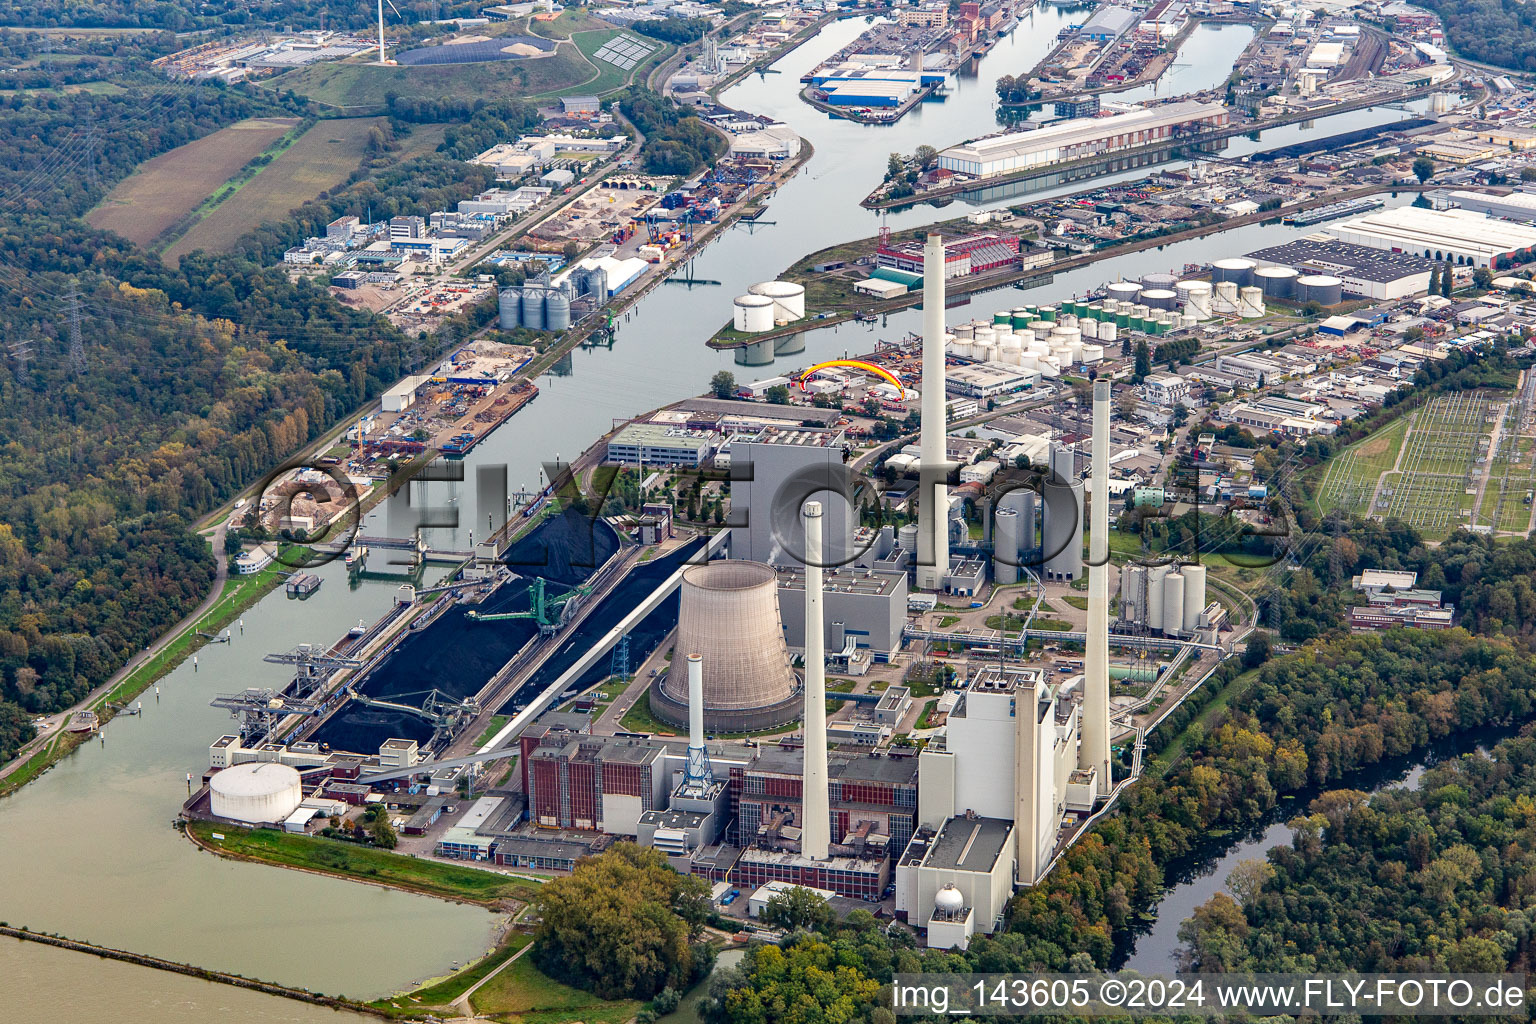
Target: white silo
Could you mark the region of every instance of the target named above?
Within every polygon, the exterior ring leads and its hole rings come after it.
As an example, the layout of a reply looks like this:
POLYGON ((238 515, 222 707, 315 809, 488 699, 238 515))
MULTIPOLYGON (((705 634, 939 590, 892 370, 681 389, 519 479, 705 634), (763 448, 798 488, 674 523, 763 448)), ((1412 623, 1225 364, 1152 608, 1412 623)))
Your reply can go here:
POLYGON ((1105 354, 1104 346, 1098 344, 1086 343, 1081 347, 1080 362, 1086 365, 1094 365, 1102 362, 1105 354))
POLYGON ((770 297, 775 304, 775 320, 792 321, 805 317, 805 288, 801 285, 791 282, 775 280, 750 286, 749 293, 770 297))
POLYGON ((1119 328, 1115 323, 1109 322, 1105 322, 1100 325, 1099 334, 1100 341, 1106 343, 1114 343, 1118 341, 1118 332, 1119 328))
POLYGON ((994 581, 999 584, 1009 584, 1018 582, 1018 557, 1021 529, 1020 518, 1016 509, 1004 507, 996 510, 994 514, 994 556, 993 563, 994 581))
POLYGON ((1122 619, 1129 622, 1145 622, 1146 614, 1146 599, 1147 571, 1144 566, 1129 564, 1122 569, 1120 583, 1120 614, 1122 619))
POLYGON ((1193 563, 1183 566, 1181 570, 1184 580, 1182 627, 1184 632, 1193 633, 1198 627, 1199 618, 1207 603, 1206 596, 1207 570, 1203 565, 1193 563))
POLYGON ((223 768, 210 779, 211 811, 215 816, 250 824, 282 822, 296 810, 302 800, 302 783, 298 771, 290 766, 274 762, 251 762, 223 768))
POLYGON ((1083 338, 1091 340, 1097 340, 1099 333, 1099 321, 1091 318, 1084 318, 1079 321, 1079 328, 1083 338))
POLYGON ((1146 607, 1142 622, 1150 629, 1160 628, 1163 620, 1163 583, 1170 571, 1169 565, 1155 565, 1147 567, 1146 580, 1146 607))
POLYGON ((760 333, 772 330, 774 326, 774 300, 768 297, 748 293, 737 297, 733 301, 733 325, 736 330, 743 333, 760 333))
POLYGON ((1166 634, 1173 635, 1182 632, 1183 612, 1184 578, 1179 572, 1171 572, 1162 580, 1162 616, 1161 627, 1166 634))

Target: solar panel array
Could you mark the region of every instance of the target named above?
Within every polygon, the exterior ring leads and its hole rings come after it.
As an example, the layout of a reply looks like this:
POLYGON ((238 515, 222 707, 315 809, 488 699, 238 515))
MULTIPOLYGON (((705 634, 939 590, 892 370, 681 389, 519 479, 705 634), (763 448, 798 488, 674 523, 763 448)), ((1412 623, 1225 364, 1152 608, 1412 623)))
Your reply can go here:
POLYGON ((655 49, 656 45, 622 33, 605 43, 594 55, 595 58, 611 64, 623 71, 630 71, 648 54, 655 49))

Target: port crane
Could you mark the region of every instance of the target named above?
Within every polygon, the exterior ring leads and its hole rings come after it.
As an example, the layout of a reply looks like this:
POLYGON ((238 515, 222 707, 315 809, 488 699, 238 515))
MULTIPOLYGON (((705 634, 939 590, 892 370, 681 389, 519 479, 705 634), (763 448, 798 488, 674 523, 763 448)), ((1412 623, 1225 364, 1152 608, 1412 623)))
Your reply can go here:
POLYGON ((532 602, 530 610, 515 612, 485 613, 474 610, 467 611, 466 618, 472 622, 490 622, 532 618, 538 623, 541 633, 547 635, 557 632, 574 611, 579 598, 589 595, 594 589, 593 584, 577 586, 555 597, 548 597, 546 593, 546 581, 541 577, 535 579, 531 588, 532 602))
POLYGON ((423 719, 433 727, 433 734, 427 745, 435 746, 442 740, 450 738, 465 724, 473 720, 480 713, 481 707, 475 699, 469 698, 459 701, 437 689, 428 690, 421 706, 370 697, 358 691, 349 691, 348 696, 366 707, 398 712, 423 719))
POLYGON ((318 644, 301 643, 290 651, 266 654, 263 659, 267 663, 292 665, 296 669, 291 692, 296 696, 304 696, 317 690, 333 672, 344 668, 351 669, 360 668, 364 663, 360 660, 327 653, 325 648, 318 644))
POLYGON ((210 702, 211 706, 226 709, 241 722, 239 733, 242 744, 251 746, 270 737, 276 724, 288 715, 315 716, 329 709, 332 701, 293 696, 270 688, 250 687, 238 693, 218 695, 210 702))

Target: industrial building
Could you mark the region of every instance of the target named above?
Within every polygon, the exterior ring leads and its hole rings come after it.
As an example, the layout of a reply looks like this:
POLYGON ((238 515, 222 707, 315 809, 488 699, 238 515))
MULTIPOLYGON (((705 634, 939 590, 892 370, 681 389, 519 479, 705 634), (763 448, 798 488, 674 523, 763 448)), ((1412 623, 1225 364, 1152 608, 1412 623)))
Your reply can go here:
MULTIPOLYGON (((850 566, 824 570, 824 617, 829 658, 846 661, 862 650, 882 661, 887 661, 901 648, 908 596, 908 579, 905 571, 878 571, 850 566)), ((778 567, 778 597, 787 645, 793 649, 804 649, 804 624, 805 570, 801 567, 778 567)))
POLYGON ((845 565, 852 560, 851 542, 856 519, 851 499, 853 480, 845 465, 848 444, 842 429, 793 429, 768 428, 752 434, 738 434, 729 442, 732 497, 730 552, 732 557, 778 565, 803 564, 804 541, 799 508, 813 497, 824 507, 824 561, 829 566, 845 565))
POLYGON ((607 441, 605 461, 625 465, 676 465, 696 467, 707 457, 712 448, 714 435, 708 432, 689 429, 685 427, 654 423, 633 423, 622 428, 607 441))
POLYGON ((1489 216, 1527 223, 1536 222, 1536 191, 1518 190, 1502 196, 1493 194, 1463 190, 1455 190, 1435 196, 1437 203, 1448 203, 1465 210, 1489 216))
POLYGON ((1476 267, 1500 267, 1529 260, 1536 249, 1536 226, 1498 219, 1467 209, 1437 210, 1404 206, 1379 211, 1325 228, 1326 233, 1343 241, 1379 249, 1414 253, 1429 259, 1476 267))
POLYGON ((1435 265, 1432 260, 1412 252, 1393 251, 1335 239, 1312 236, 1250 253, 1247 257, 1258 266, 1253 280, 1263 288, 1266 298, 1303 301, 1311 297, 1295 295, 1295 282, 1307 276, 1333 276, 1341 282, 1341 295, 1345 297, 1390 300, 1427 292, 1430 274, 1435 265), (1268 273, 1265 268, 1282 268, 1292 273, 1268 273))
POLYGON ((558 746, 539 746, 525 754, 529 820, 541 827, 583 830, 635 836, 642 813, 666 806, 668 776, 665 770, 664 749, 659 745, 632 739, 580 736, 558 746))
POLYGON ((1228 115, 1224 104, 1182 101, 1099 118, 1069 120, 1028 131, 1013 132, 970 142, 943 150, 939 155, 939 168, 980 178, 1018 172, 1173 140, 1227 125, 1228 115))
POLYGON ((1119 620, 1130 631, 1159 632, 1166 636, 1189 636, 1208 626, 1207 569, 1200 564, 1172 564, 1150 565, 1129 564, 1121 570, 1119 620))
POLYGON ((664 721, 681 726, 688 724, 688 685, 680 655, 700 653, 703 665, 704 725, 711 732, 751 732, 781 726, 800 717, 800 684, 794 673, 782 629, 776 571, 765 563, 732 559, 691 566, 683 571, 679 618, 672 667, 650 687, 650 709, 664 721))
POLYGON ((1187 379, 1176 374, 1164 373, 1151 373, 1142 381, 1143 392, 1148 402, 1161 407, 1170 408, 1185 400, 1189 393, 1189 383, 1187 379))
POLYGON ((1038 372, 996 362, 984 362, 947 369, 945 387, 948 392, 972 398, 985 399, 1016 393, 1031 389, 1039 382, 1040 376, 1038 372))
MULTIPOLYGON (((949 239, 944 242, 945 278, 962 277, 1018 265, 1020 242, 1019 236, 993 233, 983 233, 949 239)), ((925 258, 924 245, 916 242, 886 242, 876 250, 876 264, 881 268, 919 275, 924 272, 925 258)))
POLYGON ((948 819, 936 829, 924 827, 905 848, 896 867, 897 915, 904 915, 910 925, 926 928, 928 946, 939 949, 966 948, 972 935, 991 932, 995 921, 1001 918, 1012 895, 1016 864, 1016 845, 1012 819, 970 816, 948 819))

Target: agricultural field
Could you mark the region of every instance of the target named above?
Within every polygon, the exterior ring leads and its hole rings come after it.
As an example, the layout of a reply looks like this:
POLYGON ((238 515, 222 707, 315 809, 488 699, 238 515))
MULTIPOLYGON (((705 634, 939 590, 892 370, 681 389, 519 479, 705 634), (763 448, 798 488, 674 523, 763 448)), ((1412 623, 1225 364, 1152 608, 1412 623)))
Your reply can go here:
POLYGON ((194 250, 224 251, 232 247, 239 238, 262 222, 281 219, 292 209, 345 181, 361 165, 371 129, 384 123, 378 118, 320 121, 165 250, 163 256, 169 263, 194 250))
POLYGON ((247 164, 280 141, 299 122, 293 118, 254 118, 236 123, 143 163, 135 172, 117 184, 85 218, 92 227, 115 232, 139 245, 147 246, 168 231, 247 164))

